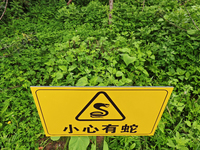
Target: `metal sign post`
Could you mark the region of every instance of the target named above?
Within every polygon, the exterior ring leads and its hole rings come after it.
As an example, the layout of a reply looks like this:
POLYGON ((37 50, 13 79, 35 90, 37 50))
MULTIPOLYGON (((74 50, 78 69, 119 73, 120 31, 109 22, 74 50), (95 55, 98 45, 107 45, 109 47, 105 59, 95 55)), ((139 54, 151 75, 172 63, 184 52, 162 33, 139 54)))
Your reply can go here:
POLYGON ((96 136, 96 148, 97 146, 96 150, 103 150, 103 148, 104 136, 96 136))

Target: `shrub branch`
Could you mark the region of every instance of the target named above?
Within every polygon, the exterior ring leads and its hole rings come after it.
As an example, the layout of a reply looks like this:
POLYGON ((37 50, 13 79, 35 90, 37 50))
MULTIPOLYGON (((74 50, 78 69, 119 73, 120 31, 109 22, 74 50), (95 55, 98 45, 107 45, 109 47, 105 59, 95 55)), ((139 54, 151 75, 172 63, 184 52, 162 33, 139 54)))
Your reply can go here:
POLYGON ((200 30, 192 18, 190 14, 185 5, 184 6, 184 7, 186 10, 189 16, 196 28, 200 31, 200 30))
POLYGON ((73 1, 71 0, 69 0, 67 4, 68 5, 73 1))
POLYGON ((109 26, 111 23, 112 16, 111 12, 113 8, 113 0, 109 0, 110 11, 109 18, 109 26))
POLYGON ((171 22, 165 18, 161 15, 159 16, 161 17, 166 21, 176 27, 182 30, 187 31, 187 30, 180 27, 171 22))
POLYGON ((169 113, 171 120, 173 120, 172 117, 171 113, 168 107, 169 106, 166 107, 169 113))
MULTIPOLYGON (((8 2, 8 0, 6 0, 6 5, 4 11, 1 16, 0 19, 0 21, 3 17, 6 11, 7 6, 8 2)), ((5 3, 5 0, 4 1, 5 3)))
POLYGON ((143 12, 145 5, 145 0, 143 2, 143 7, 142 12, 143 12))

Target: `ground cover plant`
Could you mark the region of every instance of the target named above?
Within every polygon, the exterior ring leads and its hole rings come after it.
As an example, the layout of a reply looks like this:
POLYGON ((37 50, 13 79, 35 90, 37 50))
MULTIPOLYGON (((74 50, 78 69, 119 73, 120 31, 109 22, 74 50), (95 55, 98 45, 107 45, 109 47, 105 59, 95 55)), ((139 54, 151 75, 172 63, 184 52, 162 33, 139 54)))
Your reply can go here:
POLYGON ((111 149, 115 150, 126 149, 178 149, 183 150, 192 149, 196 150, 200 149, 200 85, 200 30, 200 2, 195 0, 188 1, 162 0, 150 0, 146 2, 142 0, 135 1, 131 0, 115 1, 112 13, 112 24, 108 25, 108 20, 109 10, 108 1, 103 0, 95 1, 76 1, 67 6, 65 1, 61 0, 42 1, 30 1, 14 0, 9 2, 8 7, 4 16, 0 22, 0 144, 0 149, 80 149, 80 147, 87 149, 96 149, 95 137, 75 137, 49 138, 45 137, 29 86, 150 86, 174 86, 174 90, 154 136, 150 137, 114 136, 105 137, 105 142, 104 149, 111 149))

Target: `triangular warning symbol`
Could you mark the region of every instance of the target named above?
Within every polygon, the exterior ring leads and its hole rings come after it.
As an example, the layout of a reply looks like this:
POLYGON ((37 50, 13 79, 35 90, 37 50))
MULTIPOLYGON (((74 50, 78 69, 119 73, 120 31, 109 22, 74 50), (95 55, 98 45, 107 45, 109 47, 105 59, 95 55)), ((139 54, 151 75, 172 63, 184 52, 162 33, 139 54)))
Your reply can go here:
POLYGON ((102 92, 98 92, 89 102, 80 112, 76 117, 76 120, 81 121, 121 121, 125 119, 125 117, 123 114, 112 100, 106 92, 100 91, 102 92))

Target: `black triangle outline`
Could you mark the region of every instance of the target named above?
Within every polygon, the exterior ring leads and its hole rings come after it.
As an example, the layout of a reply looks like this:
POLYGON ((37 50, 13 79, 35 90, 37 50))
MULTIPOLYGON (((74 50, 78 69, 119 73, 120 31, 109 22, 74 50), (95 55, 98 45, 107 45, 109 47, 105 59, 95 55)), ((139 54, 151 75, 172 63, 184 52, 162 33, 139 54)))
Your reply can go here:
POLYGON ((75 118, 77 121, 121 121, 125 119, 126 118, 120 110, 115 104, 106 92, 102 91, 101 91, 97 93, 90 101, 80 112, 75 118), (104 95, 113 106, 121 116, 123 118, 121 119, 79 119, 79 118, 82 114, 90 105, 100 94, 104 94, 104 95))

